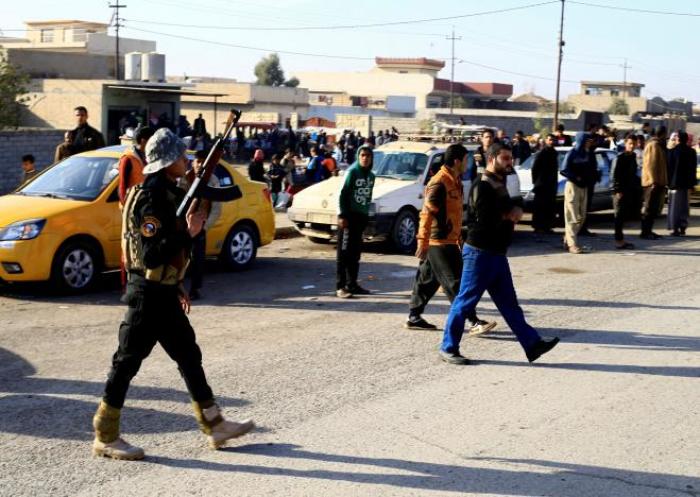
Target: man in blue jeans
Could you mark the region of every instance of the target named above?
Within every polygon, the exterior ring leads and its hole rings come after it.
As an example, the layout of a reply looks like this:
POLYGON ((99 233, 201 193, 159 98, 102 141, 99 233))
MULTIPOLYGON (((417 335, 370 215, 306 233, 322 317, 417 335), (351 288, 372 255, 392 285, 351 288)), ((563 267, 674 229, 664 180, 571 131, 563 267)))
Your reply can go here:
POLYGON ((466 317, 473 313, 484 292, 488 291, 495 304, 523 348, 529 361, 533 362, 556 345, 560 339, 544 340, 525 320, 523 312, 518 303, 506 254, 512 239, 515 224, 521 219, 523 211, 511 199, 506 188, 506 177, 513 172, 513 160, 511 147, 503 143, 495 143, 487 150, 487 169, 471 190, 468 201, 468 235, 462 252, 463 268, 459 293, 452 303, 445 327, 443 340, 439 354, 442 360, 451 364, 464 365, 470 362, 460 354, 459 346, 464 330, 466 317))

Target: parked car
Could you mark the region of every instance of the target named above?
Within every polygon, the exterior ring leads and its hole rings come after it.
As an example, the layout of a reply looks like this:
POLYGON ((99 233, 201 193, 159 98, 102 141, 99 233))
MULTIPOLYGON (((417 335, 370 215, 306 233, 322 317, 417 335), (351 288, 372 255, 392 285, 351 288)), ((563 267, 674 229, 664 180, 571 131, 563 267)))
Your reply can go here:
MULTIPOLYGON (((610 190, 610 184, 612 171, 616 160, 617 152, 603 148, 599 148, 595 150, 599 173, 601 178, 595 186, 593 203, 591 209, 592 211, 604 210, 612 208, 612 196, 610 190)), ((525 210, 531 210, 534 198, 531 168, 537 154, 533 154, 521 164, 515 168, 520 181, 521 194, 523 201, 525 210)), ((566 179, 559 173, 559 179, 557 196, 557 200, 560 205, 560 212, 563 208, 564 190, 566 179)), ((567 153, 573 147, 556 147, 559 163, 559 170, 563 170, 564 160, 567 153)))
MULTIPOLYGON (((369 224, 364 234, 367 239, 390 240, 399 252, 409 253, 415 250, 419 211, 422 207, 424 186, 443 163, 446 144, 405 141, 395 141, 377 148, 374 152, 373 171, 376 177, 370 212, 369 224)), ((342 175, 318 183, 296 194, 293 205, 288 209, 288 216, 298 231, 314 242, 323 243, 335 239, 337 234, 338 195, 344 179, 342 175)), ((512 196, 519 197, 520 189, 517 174, 508 176, 508 190, 512 196)), ((463 184, 466 202, 471 182, 467 180, 463 184)))
MULTIPOLYGON (((8 282, 51 281, 64 292, 78 292, 90 288, 99 273, 120 268, 121 215, 118 200, 118 159, 124 149, 121 145, 76 155, 48 168, 30 182, 11 194, 0 197, 0 279, 8 282)), ((217 219, 210 219, 207 231, 206 255, 219 257, 231 270, 249 267, 255 259, 258 247, 270 243, 274 237, 274 217, 269 192, 265 184, 250 181, 223 160, 216 168, 215 173, 222 187, 236 183, 241 189, 243 197, 237 201, 222 203, 217 219)))

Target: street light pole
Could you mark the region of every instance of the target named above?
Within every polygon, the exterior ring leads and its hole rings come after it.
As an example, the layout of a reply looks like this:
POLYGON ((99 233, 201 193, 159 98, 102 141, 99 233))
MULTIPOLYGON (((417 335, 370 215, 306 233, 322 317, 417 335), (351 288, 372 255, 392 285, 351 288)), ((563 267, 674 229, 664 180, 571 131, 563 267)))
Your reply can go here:
POLYGON ((563 40, 563 34, 564 16, 565 0, 561 0, 561 15, 559 35, 558 46, 558 60, 557 67, 556 90, 555 105, 554 110, 553 131, 557 129, 559 122, 559 107, 560 91, 561 69, 563 54, 563 46, 566 44, 563 40))

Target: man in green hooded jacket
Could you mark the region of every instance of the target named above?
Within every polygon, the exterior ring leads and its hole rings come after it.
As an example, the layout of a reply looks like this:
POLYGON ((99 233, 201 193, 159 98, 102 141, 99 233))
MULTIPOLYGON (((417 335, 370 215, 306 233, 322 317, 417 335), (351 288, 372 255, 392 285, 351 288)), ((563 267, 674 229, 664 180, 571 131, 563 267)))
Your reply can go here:
POLYGON ((373 160, 373 153, 370 146, 362 146, 358 151, 357 161, 346 171, 344 182, 339 197, 336 295, 341 298, 349 298, 355 295, 366 295, 370 293, 367 289, 361 287, 357 282, 364 230, 368 223, 369 211, 375 179, 375 175, 371 171, 373 160))

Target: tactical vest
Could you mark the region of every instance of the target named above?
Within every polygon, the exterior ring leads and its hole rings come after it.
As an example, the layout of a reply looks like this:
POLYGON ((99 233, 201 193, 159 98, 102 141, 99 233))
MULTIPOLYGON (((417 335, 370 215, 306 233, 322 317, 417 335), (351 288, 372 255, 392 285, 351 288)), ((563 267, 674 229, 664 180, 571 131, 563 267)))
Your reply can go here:
POLYGON ((121 244, 125 270, 129 273, 137 274, 143 276, 146 280, 165 285, 178 285, 184 278, 189 262, 189 257, 182 251, 167 264, 152 268, 146 268, 144 263, 143 242, 141 231, 142 227, 134 212, 134 207, 139 199, 144 194, 143 185, 137 185, 129 190, 122 214, 122 237, 121 244))

